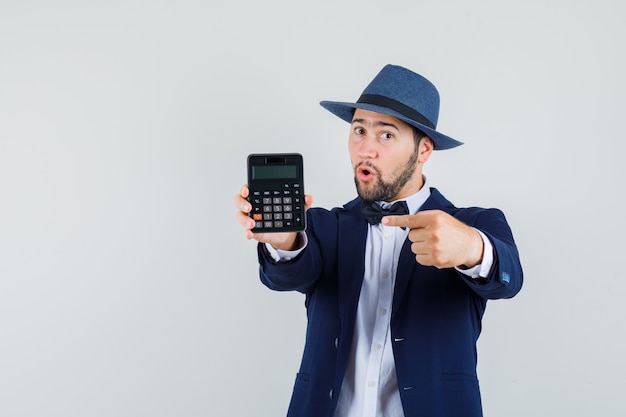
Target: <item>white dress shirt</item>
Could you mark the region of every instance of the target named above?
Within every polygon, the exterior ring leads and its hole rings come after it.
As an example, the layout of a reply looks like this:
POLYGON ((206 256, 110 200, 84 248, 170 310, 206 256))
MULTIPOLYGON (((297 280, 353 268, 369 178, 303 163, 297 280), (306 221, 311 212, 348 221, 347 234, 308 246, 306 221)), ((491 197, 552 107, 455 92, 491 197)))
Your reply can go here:
MULTIPOLYGON (((379 225, 368 225, 365 258, 365 271, 357 311, 351 353, 339 396, 335 417, 403 417, 404 415, 397 384, 395 365, 390 337, 390 320, 397 265, 401 249, 407 237, 409 229, 379 225)), ((467 270, 456 268, 462 273, 474 278, 487 276, 493 262, 492 245, 483 233, 479 231, 484 242, 483 263, 467 270)), ((430 195, 430 189, 424 177, 425 183, 419 192, 405 199, 409 208, 409 213, 415 214, 430 195)), ((266 244, 269 252, 276 261, 289 260, 296 256, 308 244, 304 233, 303 247, 293 251, 279 251, 266 244)), ((392 203, 381 202, 382 207, 386 207, 392 203)))

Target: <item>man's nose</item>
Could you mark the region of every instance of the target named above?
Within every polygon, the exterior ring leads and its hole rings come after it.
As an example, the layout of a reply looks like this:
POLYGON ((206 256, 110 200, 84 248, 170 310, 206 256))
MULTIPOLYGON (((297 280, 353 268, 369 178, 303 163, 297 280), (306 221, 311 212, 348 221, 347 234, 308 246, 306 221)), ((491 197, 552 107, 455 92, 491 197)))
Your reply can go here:
POLYGON ((358 149, 358 153, 361 158, 374 158, 377 154, 377 141, 373 137, 367 136, 362 140, 358 149))

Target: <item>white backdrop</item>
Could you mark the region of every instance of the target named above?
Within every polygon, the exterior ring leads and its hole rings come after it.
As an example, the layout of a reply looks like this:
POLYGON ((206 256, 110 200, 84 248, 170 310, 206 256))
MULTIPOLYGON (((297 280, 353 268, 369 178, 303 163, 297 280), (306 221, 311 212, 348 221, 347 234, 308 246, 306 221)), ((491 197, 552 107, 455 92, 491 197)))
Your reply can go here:
POLYGON ((431 182, 458 205, 499 206, 507 215, 521 252, 526 281, 521 293, 512 300, 489 302, 479 346, 479 373, 486 416, 625 416, 624 377, 626 371, 624 326, 626 281, 621 274, 626 226, 621 212, 624 170, 618 163, 625 151, 626 63, 624 52, 626 34, 619 1, 536 0, 523 2, 477 1, 331 1, 301 2, 282 0, 226 2, 200 1, 0 1, 0 417, 62 416, 279 416, 285 414, 303 346, 305 311, 301 294, 269 292, 258 280, 254 242, 246 241, 234 217, 233 196, 245 181, 245 159, 249 152, 301 152, 305 158, 305 187, 319 206, 331 208, 355 196, 346 145, 348 125, 318 106, 320 100, 354 100, 384 64, 408 66, 435 82, 442 96, 439 130, 467 143, 460 148, 435 153, 425 168, 431 182))

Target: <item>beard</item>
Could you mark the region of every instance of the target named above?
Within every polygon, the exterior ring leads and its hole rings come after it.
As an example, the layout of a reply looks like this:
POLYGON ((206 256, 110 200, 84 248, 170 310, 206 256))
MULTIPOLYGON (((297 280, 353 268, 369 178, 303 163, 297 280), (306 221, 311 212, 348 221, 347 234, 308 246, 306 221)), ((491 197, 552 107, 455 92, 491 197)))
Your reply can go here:
POLYGON ((355 175, 354 179, 358 195, 367 202, 380 201, 389 201, 399 194, 401 190, 413 176, 416 168, 419 154, 417 145, 415 150, 410 156, 408 160, 404 166, 398 168, 391 172, 391 181, 384 181, 379 170, 375 166, 368 162, 364 162, 358 165, 366 164, 376 175, 375 182, 369 187, 363 187, 355 175))

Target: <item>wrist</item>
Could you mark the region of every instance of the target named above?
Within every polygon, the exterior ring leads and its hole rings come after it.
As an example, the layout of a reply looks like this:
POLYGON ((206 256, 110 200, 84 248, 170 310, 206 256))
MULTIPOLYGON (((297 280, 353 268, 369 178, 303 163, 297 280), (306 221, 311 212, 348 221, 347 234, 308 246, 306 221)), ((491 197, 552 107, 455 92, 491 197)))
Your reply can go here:
POLYGON ((469 250, 468 258, 466 260, 463 264, 463 268, 467 269, 472 268, 482 263, 483 258, 484 248, 484 243, 482 238, 479 232, 475 229, 471 227, 471 238, 468 246, 469 250))

